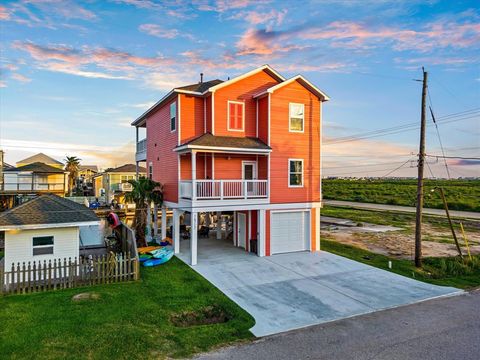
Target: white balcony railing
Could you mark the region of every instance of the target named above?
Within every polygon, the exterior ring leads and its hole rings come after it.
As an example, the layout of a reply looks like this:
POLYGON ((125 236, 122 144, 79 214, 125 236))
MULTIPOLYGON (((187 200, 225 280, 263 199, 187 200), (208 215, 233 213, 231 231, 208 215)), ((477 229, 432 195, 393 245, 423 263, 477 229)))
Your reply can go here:
POLYGON ((147 152, 146 151, 147 143, 147 139, 143 139, 136 143, 136 161, 145 161, 147 152))
POLYGON ((264 198, 268 198, 268 180, 195 180, 192 187, 192 180, 180 181, 180 197, 185 199, 202 200, 212 200, 217 199, 221 200, 226 199, 243 199, 264 198))
POLYGON ((45 192, 52 191, 65 191, 65 183, 40 183, 36 182, 32 183, 20 182, 13 183, 9 182, 3 184, 3 190, 6 191, 47 191, 45 192))

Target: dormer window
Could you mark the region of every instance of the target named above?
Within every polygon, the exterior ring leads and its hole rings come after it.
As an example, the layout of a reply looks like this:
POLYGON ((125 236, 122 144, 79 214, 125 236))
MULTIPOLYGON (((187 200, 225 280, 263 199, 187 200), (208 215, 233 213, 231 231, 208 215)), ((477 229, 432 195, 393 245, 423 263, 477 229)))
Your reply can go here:
POLYGON ((174 103, 170 104, 170 126, 171 132, 174 132, 176 129, 176 102, 172 102, 174 103))
POLYGON ((228 101, 228 108, 227 112, 228 124, 228 131, 244 131, 244 102, 232 101, 228 101))
POLYGON ((304 104, 293 103, 289 103, 289 131, 292 132, 304 132, 304 104))

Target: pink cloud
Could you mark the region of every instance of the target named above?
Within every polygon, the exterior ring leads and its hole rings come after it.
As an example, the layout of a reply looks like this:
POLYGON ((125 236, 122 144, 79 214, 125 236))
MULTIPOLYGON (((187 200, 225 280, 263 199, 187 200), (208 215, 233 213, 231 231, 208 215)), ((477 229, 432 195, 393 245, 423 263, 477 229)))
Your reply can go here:
POLYGON ((295 50, 300 50, 305 48, 305 46, 288 44, 283 40, 287 40, 290 36, 283 34, 285 33, 264 30, 260 30, 251 28, 247 30, 236 44, 238 50, 237 55, 272 55, 278 53, 286 53, 295 50))
POLYGON ((18 73, 13 73, 11 76, 11 78, 15 80, 23 83, 27 83, 33 80, 25 76, 18 73))
POLYGON ((80 49, 75 49, 69 46, 58 44, 52 44, 45 46, 36 44, 32 42, 17 42, 12 43, 14 48, 29 53, 32 58, 37 61, 36 66, 37 68, 80 76, 94 78, 117 79, 133 79, 143 69, 153 69, 174 64, 174 60, 164 58, 160 56, 154 57, 145 57, 137 56, 127 52, 102 48, 92 48, 85 46, 80 49), (106 70, 109 72, 99 71, 100 69, 106 70))
POLYGON ((0 20, 6 20, 10 19, 10 11, 8 11, 6 7, 2 6, 0 6, 0 20))

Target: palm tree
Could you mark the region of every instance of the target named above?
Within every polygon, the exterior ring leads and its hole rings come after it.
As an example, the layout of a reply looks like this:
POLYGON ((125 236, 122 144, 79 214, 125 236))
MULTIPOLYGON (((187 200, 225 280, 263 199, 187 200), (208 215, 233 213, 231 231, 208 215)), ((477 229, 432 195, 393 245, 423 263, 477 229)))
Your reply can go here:
POLYGON ((145 177, 141 177, 137 180, 131 180, 127 181, 132 185, 132 191, 125 194, 125 201, 135 203, 135 216, 133 222, 133 227, 135 230, 136 238, 138 246, 147 246, 146 233, 146 229, 150 227, 150 223, 151 219, 148 219, 148 215, 152 202, 157 205, 161 206, 163 202, 163 186, 159 183, 145 177))
POLYGON ((68 185, 69 195, 72 196, 74 185, 78 176, 79 167, 81 159, 75 156, 66 156, 65 160, 65 170, 69 173, 68 176, 68 185))

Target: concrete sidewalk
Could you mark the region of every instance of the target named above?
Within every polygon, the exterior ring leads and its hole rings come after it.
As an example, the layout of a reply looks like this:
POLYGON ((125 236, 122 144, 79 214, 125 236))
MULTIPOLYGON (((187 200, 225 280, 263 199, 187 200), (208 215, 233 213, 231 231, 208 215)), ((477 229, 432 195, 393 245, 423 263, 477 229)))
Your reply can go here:
MULTIPOLYGON (((325 205, 356 208, 360 209, 379 210, 394 211, 414 213, 417 211, 415 207, 400 206, 381 204, 367 203, 333 200, 322 200, 325 205)), ((450 210, 450 215, 454 217, 480 220, 480 212, 472 212, 464 211, 450 210)), ((441 209, 423 208, 423 212, 424 214, 445 216, 445 210, 441 209)))
MULTIPOLYGON (((277 255, 261 258, 234 247, 226 241, 210 239, 199 239, 198 264, 193 268, 254 317, 257 323, 251 330, 255 336, 269 335, 393 307, 412 303, 436 297, 461 293, 458 289, 431 285, 391 273, 326 252, 305 252, 277 255)), ((182 241, 180 258, 188 264, 189 260, 189 241, 182 241)))

